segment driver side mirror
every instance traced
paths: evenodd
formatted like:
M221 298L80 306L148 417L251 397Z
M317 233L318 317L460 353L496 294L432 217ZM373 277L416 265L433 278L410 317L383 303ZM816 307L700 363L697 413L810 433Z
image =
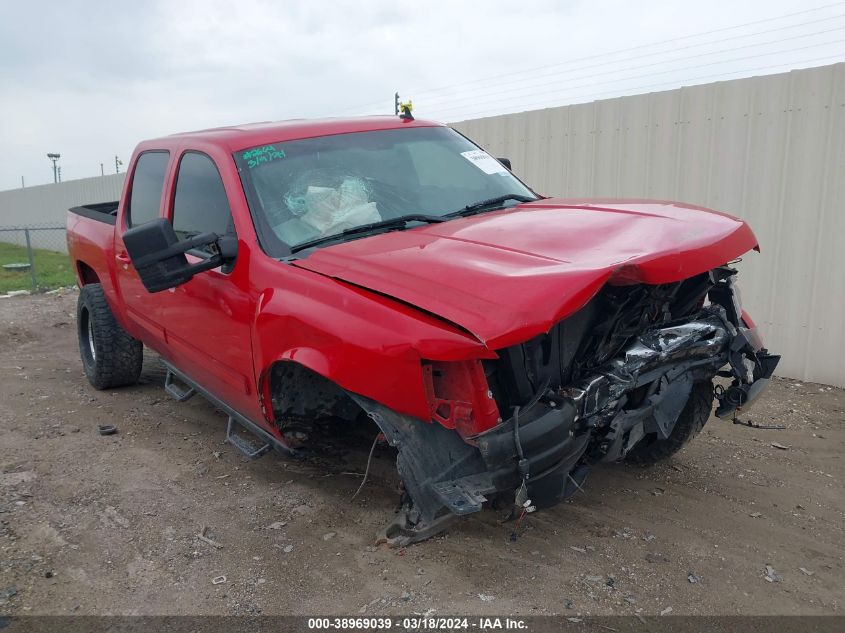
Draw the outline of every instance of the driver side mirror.
M237 242L232 238L220 237L214 233L204 233L186 240L179 240L170 222L162 217L130 229L123 234L123 241L134 267L146 289L152 293L176 287L189 281L195 274L218 267L233 259L237 251ZM207 259L193 264L189 263L185 255L187 251L206 246L212 246L215 253Z

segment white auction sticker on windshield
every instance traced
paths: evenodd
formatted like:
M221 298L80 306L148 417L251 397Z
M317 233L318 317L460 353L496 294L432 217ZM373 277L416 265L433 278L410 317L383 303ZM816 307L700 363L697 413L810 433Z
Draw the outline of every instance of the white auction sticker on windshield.
M483 150L472 150L470 151L462 152L461 155L487 174L494 174L508 171L500 162Z

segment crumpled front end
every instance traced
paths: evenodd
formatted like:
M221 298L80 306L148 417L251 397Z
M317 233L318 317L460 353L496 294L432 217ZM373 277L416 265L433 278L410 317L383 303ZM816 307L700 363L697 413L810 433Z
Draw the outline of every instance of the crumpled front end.
M359 396L353 396L380 426L389 442L398 448L398 467L407 492L404 506L383 537L396 546L414 542L440 531L453 517L478 511L491 500L512 509L512 515L557 504L581 488L592 464L623 459L640 443L668 440L694 389L710 388L717 375L731 381L715 389L718 417L729 418L752 405L768 381L780 357L767 353L754 326L745 322L734 283L735 270L725 266L679 282L660 285L607 286L582 309L554 326L548 333L496 352L498 359L481 361L491 403L478 404L478 384L462 412L466 421L454 431L436 422L427 425ZM471 435L474 405L485 421L496 415L492 427Z

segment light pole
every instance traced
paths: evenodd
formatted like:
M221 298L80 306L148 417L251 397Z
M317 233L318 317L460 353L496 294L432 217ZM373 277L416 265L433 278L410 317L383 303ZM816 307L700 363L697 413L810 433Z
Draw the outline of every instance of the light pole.
M57 162L61 156L59 153L48 153L47 156L53 163L53 167L54 183L58 183L58 175Z

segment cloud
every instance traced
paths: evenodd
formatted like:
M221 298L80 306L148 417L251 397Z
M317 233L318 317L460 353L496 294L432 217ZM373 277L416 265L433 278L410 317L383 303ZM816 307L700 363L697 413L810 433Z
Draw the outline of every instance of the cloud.
M700 6L665 1L646 4L614 0L557 2L552 0L514 0L405 2L382 0L329 2L245 0L128 2L111 1L5 2L0 29L0 189L18 187L22 174L30 185L49 182L52 174L46 152L60 151L64 179L98 175L100 161L112 172L115 153L126 161L139 140L179 131L260 120L392 112L393 91L412 98L419 114L455 121L480 110L530 101L533 93L577 83L564 75L533 80L530 72L522 84L495 79L475 84L476 79L501 75L802 9L798 1L731 3L719 0ZM534 102L542 106L565 102L566 94L543 98L539 93ZM425 92L446 85L451 89Z

